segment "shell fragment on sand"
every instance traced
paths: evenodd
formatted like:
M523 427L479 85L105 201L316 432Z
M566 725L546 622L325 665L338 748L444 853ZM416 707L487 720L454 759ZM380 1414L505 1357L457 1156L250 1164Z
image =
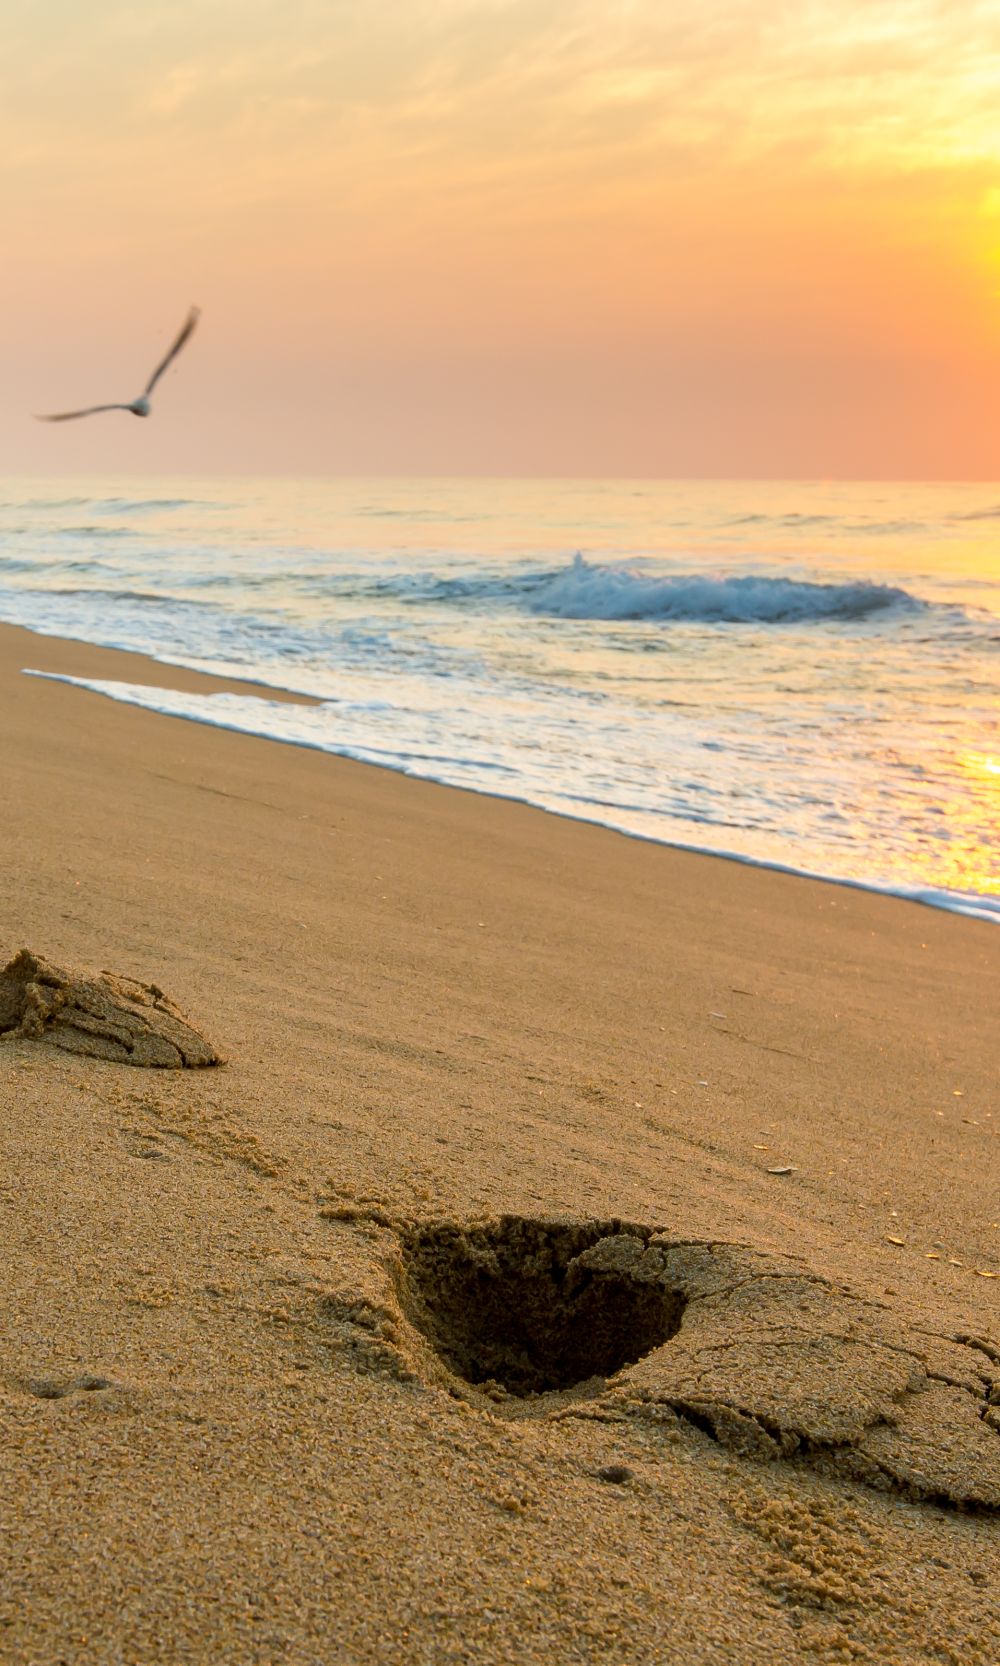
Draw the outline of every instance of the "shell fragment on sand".
M9 1037L38 1040L78 1054L144 1067L165 1068L202 1067L221 1063L220 1055L206 1038L194 1028L158 986L104 972L72 972L55 965L25 948L0 972L0 1040Z

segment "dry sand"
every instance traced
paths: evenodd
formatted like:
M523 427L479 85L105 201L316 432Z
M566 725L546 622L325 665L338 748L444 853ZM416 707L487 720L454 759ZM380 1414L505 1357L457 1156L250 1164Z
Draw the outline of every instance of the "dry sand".
M9 1033L0 1044L3 1487L0 1497L0 1659L20 1664L570 1662L948 1662L994 1666L1000 1655L1000 1443L998 1299L997 1038L1000 936L995 927L897 901L672 851L378 770L129 709L71 687L20 676L21 667L211 689L231 685L6 627L0 629L0 757L3 766L0 965L24 945L53 962L159 985L229 1061L210 1069L146 1070Z

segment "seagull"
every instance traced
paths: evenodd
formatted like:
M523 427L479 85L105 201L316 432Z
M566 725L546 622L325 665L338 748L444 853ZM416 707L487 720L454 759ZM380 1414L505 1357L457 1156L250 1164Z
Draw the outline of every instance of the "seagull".
M181 330L166 355L152 374L141 396L129 403L102 404L70 412L39 416L37 420L56 422L71 420L107 411L123 410L142 418L150 416L150 397L158 381L179 353L193 332L200 314L200 308L192 306Z

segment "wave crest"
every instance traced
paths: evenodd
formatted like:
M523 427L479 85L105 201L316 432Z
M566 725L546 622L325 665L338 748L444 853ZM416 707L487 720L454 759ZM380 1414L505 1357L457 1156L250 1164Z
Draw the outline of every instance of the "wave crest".
M673 620L693 622L774 623L859 619L892 608L916 608L924 605L902 588L867 582L839 584L750 575L723 577L692 575L648 577L626 567L591 565L579 554L569 568L544 582L532 591L528 604L532 611L572 619L639 620Z

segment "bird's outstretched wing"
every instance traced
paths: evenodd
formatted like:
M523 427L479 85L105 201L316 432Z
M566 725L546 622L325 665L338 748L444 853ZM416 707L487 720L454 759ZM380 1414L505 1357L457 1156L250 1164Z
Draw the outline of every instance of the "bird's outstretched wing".
M129 404L116 403L98 405L80 410L65 413L38 415L35 420L50 422L58 422L71 420L111 410L130 410Z
M193 331L200 315L200 309L193 305L179 334L163 360L154 371L144 390L143 397L149 398L157 382L186 343Z

